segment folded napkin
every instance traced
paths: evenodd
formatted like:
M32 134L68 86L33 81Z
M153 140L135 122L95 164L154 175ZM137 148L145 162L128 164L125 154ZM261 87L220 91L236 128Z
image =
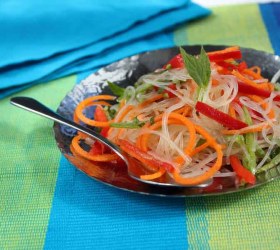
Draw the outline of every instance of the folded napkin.
M173 44L172 39L168 33L177 25L192 19L209 14L209 10L201 7L187 0L152 0L135 1L125 0L120 2L112 0L83 0L78 2L73 0L57 1L34 1L23 2L19 0L11 1L5 0L0 3L0 33L6 35L1 38L0 49L0 98L38 83L44 82L82 71L96 68L133 54L153 49L168 47Z

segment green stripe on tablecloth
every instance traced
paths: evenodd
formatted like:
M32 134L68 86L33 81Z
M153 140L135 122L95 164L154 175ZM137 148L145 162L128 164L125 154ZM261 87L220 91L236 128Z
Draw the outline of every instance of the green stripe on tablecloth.
M280 239L279 230L280 232L280 198L279 194L280 186L280 181L278 180L263 187L258 188L254 190L232 195L207 198L205 198L205 216L208 223L209 244L211 249L279 249Z
M224 196L193 199L186 199L187 229L188 241L190 249L276 249L280 243L280 208L280 198L279 194L280 186L280 181L276 181L256 190ZM246 5L226 6L213 8L213 14L205 19L192 22L189 25L180 27L175 33L175 40L177 45L186 44L214 44L237 45L273 52L272 46L260 13L258 5L252 4Z
M206 18L191 22L189 25L182 27L175 31L175 43L179 45L182 44L205 44L228 45L233 45L237 44L244 47L254 48L261 50L265 50L269 52L273 51L268 35L257 4L246 4L240 5L225 6L213 8L213 14Z
M9 97L0 101L1 118L0 121L0 148L1 152L0 177L1 184L0 195L0 249L42 249L48 222L59 163L60 154L55 145L52 129L52 122L45 119L12 106L9 102ZM30 96L38 99L55 110L58 106L60 101L75 83L76 77L72 76L66 78L51 82L45 85L42 84L27 90L20 93L23 96Z

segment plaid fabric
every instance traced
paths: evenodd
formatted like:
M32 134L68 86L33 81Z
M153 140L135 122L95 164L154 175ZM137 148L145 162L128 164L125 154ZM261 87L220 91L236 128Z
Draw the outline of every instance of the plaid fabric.
M280 239L279 231L280 227L280 196L277 194L280 187L280 182L276 181L262 188L243 193L217 197L193 199L186 199L186 205L188 236L188 242L190 249L276 249L279 247ZM237 44L244 47L249 47L270 52L274 52L279 53L279 47L280 21L280 4L262 4L260 5L251 4L247 5L241 5L221 7L217 7L213 9L214 15L210 16L206 20L194 22L186 27L182 27L176 32L178 44L184 43L195 44L223 44L227 45Z
M118 190L96 182L79 172L64 159L60 157L52 133L51 122L10 106L7 98L0 101L1 113L2 114L0 136L1 157L0 180L0 249L140 249L278 249L280 244L280 197L278 193L280 182L275 181L263 187L246 192L216 197L174 199L144 196ZM280 4L250 4L213 8L213 14L205 19L192 22L179 28L174 34L175 44L234 44L279 53L280 19ZM39 85L19 94L32 96L41 100L52 108L56 108L61 100L80 76L72 76L43 85Z
M54 191L59 163L60 154L53 139L52 122L21 110L11 106L7 98L0 101L1 113L0 128L0 149L1 147L0 181L0 249L41 249L44 243ZM76 79L75 75L67 78L51 82L47 85L36 86L31 89L21 92L21 95L37 98L53 109L59 105L60 100L65 96L67 91L74 85Z

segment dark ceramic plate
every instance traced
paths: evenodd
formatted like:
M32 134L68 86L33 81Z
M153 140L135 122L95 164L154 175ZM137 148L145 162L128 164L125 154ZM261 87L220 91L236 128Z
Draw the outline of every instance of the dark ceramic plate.
M69 148L70 143L76 131L62 125L55 123L54 125L55 137L59 148L69 161L79 169L89 176L99 181L114 187L134 192L164 196L191 196L214 195L236 192L252 188L268 182L279 177L280 173L280 167L271 170L266 176L257 176L258 182L253 186L249 186L237 187L234 180L226 178L214 178L213 184L205 188L201 187L174 187L170 186L162 187L152 185L138 182L129 176L124 166L109 166L111 165L96 166L86 160L80 160L73 157ZM158 68L160 68L170 59L178 53L178 48L170 48L166 49L153 51L133 56L114 63L101 69L84 80L73 88L62 101L58 109L58 113L67 118L72 119L74 110L77 104L87 97L101 94L110 93L107 84L107 80L116 83L123 87L134 84L140 76L151 72ZM242 48L243 59L247 62L248 66L257 65L261 67L263 76L269 79L280 69L280 57L274 55L252 49ZM201 46L184 46L184 49L191 54L199 54ZM204 47L207 52L225 48L225 46L216 46L210 45Z

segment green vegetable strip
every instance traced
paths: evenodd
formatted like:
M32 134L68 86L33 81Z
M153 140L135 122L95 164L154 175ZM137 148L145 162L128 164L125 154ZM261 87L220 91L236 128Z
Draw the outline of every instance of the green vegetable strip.
M112 123L110 123L110 127L121 128L135 129L138 128L142 127L145 123L144 122L140 122L137 118L137 117L132 120L134 121L128 122Z
M116 84L109 81L107 81L109 87L113 94L119 97L122 97L124 95L125 89L121 87Z
M256 146L256 150L255 153L258 158L263 158L265 155L266 154L264 150L257 144Z
M276 154L277 156L280 152L280 147L277 145L275 145L270 154L270 158L274 159L272 158L276 157Z
M257 164L256 153L256 144L255 140L254 133L248 133L244 135L245 142L245 146L248 152L249 156L245 157L244 158L242 161L245 167L252 172L255 168ZM245 117L245 121L248 125L252 125L252 120L248 110L246 107L243 107L243 109Z
M263 172L268 170L274 167L280 163L280 154L279 154L275 156L270 162L266 164L261 168L256 172L258 173Z

